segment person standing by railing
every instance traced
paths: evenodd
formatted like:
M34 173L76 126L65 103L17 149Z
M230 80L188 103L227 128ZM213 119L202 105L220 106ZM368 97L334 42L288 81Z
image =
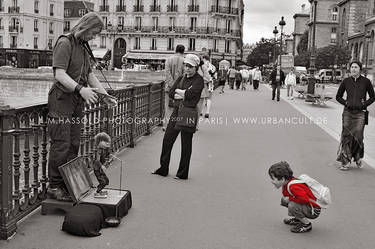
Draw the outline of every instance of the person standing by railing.
M165 67L166 76L165 83L165 113L163 123L163 128L162 128L165 132L166 126L167 128L168 120L173 110L173 101L170 100L169 95L169 91L172 86L178 77L179 78L183 73L184 68L183 64L184 58L184 53L185 49L184 45L177 45L176 48L176 54L171 56L166 60Z
M60 36L56 42L53 51L53 67L54 83L48 94L48 131L51 141L48 163L48 167L49 185L47 189L47 198L55 199L63 201L71 201L71 198L67 192L66 187L60 174L58 167L73 159L78 155L82 122L73 122L73 120L82 119L83 115L84 103L93 104L98 101L98 93L108 94L92 71L90 65L90 57L88 41L94 39L97 34L99 34L104 26L102 18L94 12L90 12L83 16L73 28L70 34ZM117 105L116 101L110 98L103 98L108 106Z

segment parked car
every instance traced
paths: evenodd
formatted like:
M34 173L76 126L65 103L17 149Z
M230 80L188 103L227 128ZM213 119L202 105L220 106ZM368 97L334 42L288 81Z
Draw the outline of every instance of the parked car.
M341 69L339 69L335 70L335 77L334 74L334 70L330 69L322 69L320 70L319 70L318 74L315 75L315 77L318 83L332 82L336 81L334 80L341 81L343 78L343 74Z

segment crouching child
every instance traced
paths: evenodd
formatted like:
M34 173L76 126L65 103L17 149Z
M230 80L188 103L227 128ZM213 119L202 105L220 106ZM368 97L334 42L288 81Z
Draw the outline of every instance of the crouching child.
M282 187L282 192L281 205L288 208L288 214L290 217L283 219L285 224L293 226L290 232L298 233L302 233L311 231L312 225L309 219L315 219L320 216L321 207L316 203L317 199L314 195L309 187L299 179L293 176L293 172L288 163L284 161L271 165L268 172L272 183L276 188Z

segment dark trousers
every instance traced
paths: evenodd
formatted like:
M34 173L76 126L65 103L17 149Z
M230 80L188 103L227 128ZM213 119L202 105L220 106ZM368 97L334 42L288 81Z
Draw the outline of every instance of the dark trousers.
M178 136L181 132L181 156L178 170L176 176L183 179L188 179L189 168L192 151L192 143L193 133L189 132L176 130L174 127L176 123L177 112L176 108L173 112L164 135L162 148L162 152L160 158L160 167L157 171L157 173L164 176L168 175L169 171L169 167L171 154L173 146Z
M82 122L77 123L77 120L82 121L81 119L83 115L83 99L77 95L70 93L66 93L56 87L52 87L49 93L48 100L48 106L49 110L47 127L50 138L50 149L48 161L48 168L49 186L52 188L65 186L61 175L58 169L58 167L75 158L78 154L80 142L80 135L82 124Z
M241 83L241 81L240 80L236 80L235 82L236 88L236 90L239 90Z
M259 80L253 80L253 86L254 90L258 89L259 85Z
M275 98L275 92L277 95L277 99L279 102L280 98L280 84L272 84L272 100L276 99Z

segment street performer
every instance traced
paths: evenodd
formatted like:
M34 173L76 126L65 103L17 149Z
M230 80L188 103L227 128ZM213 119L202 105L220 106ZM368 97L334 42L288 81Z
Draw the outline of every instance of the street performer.
M73 159L78 155L82 122L73 122L71 121L83 118L84 101L89 105L98 102L98 93L109 95L103 87L92 71L90 65L90 49L87 42L93 39L99 34L104 26L102 18L97 14L93 12L89 12L81 18L73 28L70 34L60 36L56 42L53 51L53 67L54 83L48 94L48 132L51 140L48 164L48 169L49 185L47 189L47 198L56 199L62 201L71 201L62 177L59 172L58 167ZM113 106L117 104L115 99L105 97L104 102L109 106Z

